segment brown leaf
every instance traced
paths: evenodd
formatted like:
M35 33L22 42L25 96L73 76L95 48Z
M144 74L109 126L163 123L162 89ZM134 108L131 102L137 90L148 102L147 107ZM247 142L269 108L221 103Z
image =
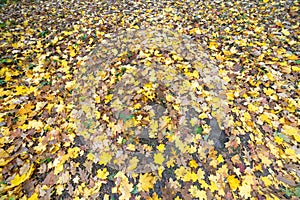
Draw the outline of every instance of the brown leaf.
M51 171L46 177L43 182L44 186L45 185L51 186L57 182L58 178L55 174L54 176L54 171Z
M297 185L295 181L295 180L292 179L294 178L289 175L287 174L283 176L279 175L276 176L277 180L278 180L289 185L293 187L296 187Z
M89 174L83 169L79 167L79 171L80 179L84 182L88 182L89 178Z

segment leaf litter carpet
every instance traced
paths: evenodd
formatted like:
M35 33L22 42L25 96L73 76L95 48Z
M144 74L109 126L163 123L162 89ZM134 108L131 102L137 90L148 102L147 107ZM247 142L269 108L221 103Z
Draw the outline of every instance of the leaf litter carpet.
M1 1L0 8L0 95L0 194L2 199L297 199L300 195L299 174L299 107L300 103L299 94L299 1L289 1L148 1L8 1Z

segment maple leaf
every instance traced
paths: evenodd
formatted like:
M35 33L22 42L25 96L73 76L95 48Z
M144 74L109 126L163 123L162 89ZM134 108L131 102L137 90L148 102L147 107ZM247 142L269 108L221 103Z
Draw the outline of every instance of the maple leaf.
M154 163L161 165L163 164L161 163L163 163L165 159L162 153L157 153L155 154L154 155Z
M194 160L190 160L189 163L190 167L195 168L199 167L198 166L198 163L193 159Z
M294 137L294 139L298 142L300 142L300 134L299 136L300 131L299 128L290 126L289 125L285 125L281 128L283 128L283 131L282 132L287 135Z
M103 170L99 169L97 172L97 175L96 176L101 179L104 180L106 180L109 174L109 171L108 173L107 168L101 169Z
M205 191L203 190L199 190L197 187L197 186L192 185L188 191L189 191L192 196L193 197L194 197L200 200L205 200L207 199L207 195Z
M124 173L120 172L118 172L115 176L116 179L117 177L117 188L116 188L119 193L121 193L119 199L126 200L130 198L131 196L131 192L133 189L133 184L128 182L128 178L126 177ZM114 190L115 189L111 190L114 191Z
M106 165L109 161L110 163L111 158L112 160L112 155L111 154L106 152L102 152L99 158L99 162L98 162L101 166L101 164Z
M15 187L28 180L32 174L35 169L33 164L31 164L30 167L27 172L21 175L21 176L18 174L16 174L14 178L10 181L10 185L9 185L5 187L4 188L1 192L4 192L10 190L10 189Z
M44 123L42 121L32 120L33 121L29 121L28 126L28 128L34 128L38 131L42 129L44 127Z
M138 158L136 156L134 157L129 161L129 165L127 169L129 171L130 171L134 170L137 166L137 165L139 162Z
M76 199L90 199L99 195L102 184L106 184L100 196L106 199L116 197L110 194L111 185L102 180L95 182L92 176L92 165L110 165L112 159L118 175L109 174L116 186L112 190L121 199L159 199L157 188L148 188L151 194L132 186L143 173L134 171L142 168L137 164L148 164L142 171L155 168L157 172L147 174L162 179L165 163L176 176L176 185L162 198L173 199L203 199L208 198L234 199L261 198L262 192L266 199L293 198L299 197L300 189L296 185L298 168L293 165L299 160L297 145L300 141L297 112L299 107L298 97L300 62L298 52L299 25L297 20L299 9L298 2L261 0L253 2L256 8L249 11L252 3L239 1L217 3L211 1L189 2L181 1L141 5L140 1L132 1L130 5L118 0L112 4L75 1L67 7L59 1L54 4L44 1L37 1L17 6L12 1L1 3L0 39L2 48L0 62L0 163L2 174L0 182L2 199L42 198L48 199L52 196L66 196ZM220 154L213 153L213 144L205 142L207 137L213 130L206 122L217 115L217 120L231 136ZM160 141L156 148L138 143L141 135ZM255 171L264 172L264 167L276 163L271 175L263 177ZM121 120L113 115L125 107L131 112ZM27 176L32 159L36 159L39 168ZM164 107L163 116L152 111L157 103ZM107 179L108 170L102 166L98 176ZM38 181L39 173L48 174L44 182ZM280 188L283 183L285 188L279 193L267 187ZM51 155L56 155L53 161L41 162ZM164 85L167 89L159 93L157 85ZM85 166L87 171L81 169L82 159L86 159ZM226 178L232 191L221 180ZM71 174L73 178L73 183L66 182ZM185 130L185 123L195 127ZM127 179L123 169L133 178ZM246 158L240 152L244 147ZM17 185L10 188L10 182ZM85 153L89 148L93 153ZM115 159L116 149L119 157ZM227 176L234 172L236 176ZM80 137L86 138L81 142Z
M163 153L165 149L165 145L163 144L161 144L157 146L157 148L159 152Z
M144 191L149 192L149 190L153 188L156 181L156 177L153 176L148 173L146 173L144 174L142 176L142 173L139 177L139 181L138 188L139 191Z
M252 189L250 185L243 182L242 186L239 187L239 191L241 191L238 193L242 194L240 195L247 199L248 198L252 197L251 196L251 191Z
M235 191L240 185L240 179L239 181L236 177L235 179L235 175L230 175L232 176L228 176L227 179L227 180L229 184L231 189Z

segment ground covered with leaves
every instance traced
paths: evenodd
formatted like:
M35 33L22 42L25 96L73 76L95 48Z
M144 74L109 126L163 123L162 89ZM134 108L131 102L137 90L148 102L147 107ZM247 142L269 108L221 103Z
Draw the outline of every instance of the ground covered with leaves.
M78 0L54 1L5 1L0 4L0 199L253 199L298 199L300 195L300 155L299 114L300 108L299 1L217 1L82 1Z

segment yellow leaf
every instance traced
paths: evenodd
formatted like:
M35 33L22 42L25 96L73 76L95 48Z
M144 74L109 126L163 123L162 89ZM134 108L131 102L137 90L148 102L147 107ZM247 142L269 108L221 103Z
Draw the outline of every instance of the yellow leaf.
M88 160L93 161L95 160L95 155L91 153L88 153L87 158Z
M106 95L105 98L105 104L109 103L112 99L113 95L114 94L108 94L110 95Z
M34 87L31 86L30 88L23 86L16 86L15 90L17 91L15 93L16 95L29 94L35 90Z
M159 152L163 153L165 149L165 145L163 144L161 144L157 146L157 148Z
M190 181L195 182L197 181L198 177L196 173L190 171L186 171L186 173L182 178L183 181L186 182Z
M68 154L70 158L77 158L79 154L79 152L82 150L78 147L73 147L75 148L69 148L68 150Z
M153 188L156 181L156 180L157 179L148 173L143 174L145 175L140 174L138 188L139 191L144 191L149 192L149 190Z
M76 56L76 53L74 49L71 49L70 52L70 56L72 57Z
M218 190L219 189L216 183L212 181L211 180L211 185L209 187L210 190L213 194L213 192Z
M109 171L108 173L107 168L102 169L104 170L99 169L97 172L97 175L96 175L99 179L106 180L109 174Z
M103 120L109 123L109 118L106 114L106 112L102 117Z
M59 40L59 39L56 35L55 38L52 40L52 44L55 45Z
M39 198L38 199L38 195L39 194L35 193L31 195L32 196L27 199L29 200L38 200Z
M161 163L163 163L165 159L162 154L163 153L156 153L158 154L154 154L154 163L161 165L163 164Z
M166 100L169 102L173 102L171 101L175 98L170 94L167 94L166 96Z
M133 184L129 183L128 184L128 179L123 172L119 171L115 176L116 179L120 181L116 181L120 183L117 184L117 187L112 188L112 193L116 193L117 191L121 194L119 198L121 200L125 200L130 199L131 195L131 191L133 190Z
M216 50L217 52L218 48L217 50L218 46L218 43L214 41L210 41L212 42L209 42L209 48L212 50Z
M75 86L75 81L70 81L66 83L65 88L68 90L72 90Z
M63 191L65 190L65 186L61 184L57 185L56 184L55 190L56 188L56 194L61 195L62 195Z
M166 162L168 168L173 167L175 165L175 161L174 158L171 158L168 162L167 160L167 164Z
M186 170L182 165L181 167L176 169L175 172L177 178L180 179L185 176L186 172Z
M141 104L139 103L138 103L134 105L134 109L140 109L141 108Z
M197 162L193 159L194 160L190 160L189 163L190 167L195 168L199 167L198 166Z
M256 27L254 31L257 33L261 33L264 29L264 27Z
M202 31L198 28L194 28L195 33L198 34L202 34Z
M43 122L35 120L31 120L30 122L29 120L28 127L29 129L34 128L38 131L41 130L44 126Z
M110 199L108 194L104 194L104 196L103 200L109 200Z
M165 64L168 65L172 64L173 63L175 62L170 58L166 58L165 60Z
M55 106L57 112L60 113L64 110L65 106L63 104L59 104Z
M190 121L190 123L193 127L194 126L196 125L198 121L197 118L193 117Z
M290 33L286 28L285 30L283 27L282 32L285 36L289 36L290 34Z
M267 187L271 185L272 183L272 181L267 177L261 177L261 180L265 183L263 184Z
M250 116L249 112L245 112L244 115L245 122L246 121L251 121L251 114Z
M229 176L228 175L227 180L229 184L231 189L235 191L240 185L240 181L236 178L235 179L235 175L230 175L232 176Z
M254 104L249 103L251 104L248 104L248 110L253 112L257 112L258 111L258 107L253 105Z
M173 104L172 106L176 111L180 111L180 106L177 104Z
M205 191L203 190L199 190L197 186L193 185L192 185L188 191L190 192L191 196L200 200L205 200L207 199L207 195Z
M286 56L288 60L298 60L298 56L294 54L285 54L285 58Z
M33 148L36 152L38 154L40 154L46 150L46 145L42 143L39 143L38 145Z
M233 100L234 100L234 93L232 92L227 92L226 95L227 96L227 100L230 100L228 101Z
M283 143L283 138L281 138L277 136L275 136L274 139L275 142L280 145L281 144Z
M220 153L217 159L219 165L221 162L225 162L224 161L223 157Z
M300 133L299 128L290 126L288 125L284 125L283 128L282 133L283 133L289 136L293 136L296 141L299 142L300 142L300 138L299 133Z
M269 96L273 94L274 93L276 92L272 89L270 88L266 89L265 87L263 90L265 94Z
M292 70L295 72L300 72L300 67L296 66L292 66Z
M296 154L295 150L290 148L287 148L285 151L286 154L288 155L295 156Z
M101 165L101 164L106 165L109 161L110 163L111 158L112 160L112 155L111 154L106 152L102 152L100 156L100 161L97 163Z
M100 119L101 117L101 113L99 111L95 111L96 119Z
M139 161L136 156L134 157L129 161L129 165L127 169L129 171L131 171L135 169L136 168Z
M100 103L100 99L101 101L100 96L96 95L98 96L95 96L95 101L96 103Z
M12 157L8 158L0 158L0 167L7 165L7 163L8 163L14 159L16 157ZM1 139L0 142L1 144Z
M205 113L201 113L198 117L201 119L209 118L207 117L209 116Z
M247 199L251 197L251 191L252 189L250 185L248 184L244 184L243 182L243 185L239 187L240 192L239 192L241 195L242 196L246 199Z
M12 181L11 179L11 185L7 187L11 187L10 188L17 186L29 179L31 175L34 170L34 166L33 163L30 167L30 168L27 172L20 176L19 174L16 175Z
M135 151L136 150L136 146L133 144L128 144L126 149L131 151Z

